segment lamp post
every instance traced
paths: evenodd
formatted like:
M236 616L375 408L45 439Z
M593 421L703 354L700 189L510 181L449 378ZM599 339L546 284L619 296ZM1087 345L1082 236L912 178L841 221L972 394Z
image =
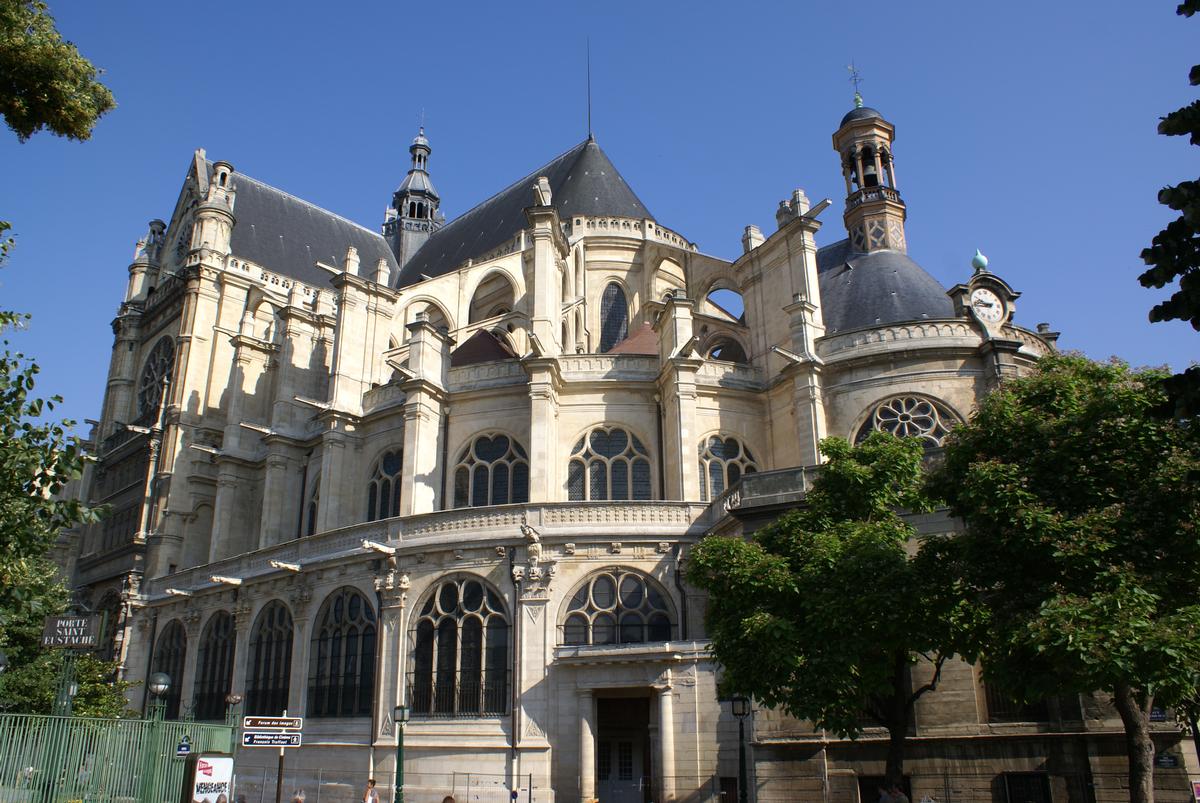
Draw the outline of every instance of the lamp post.
M397 731L397 738L396 761L394 792L394 803L404 803L403 782L404 784L403 771L404 727L409 719L410 713L409 707L402 704L394 707L394 721Z
M750 700L744 696L736 696L731 699L732 714L739 719L739 803L745 803L749 802L744 726L745 718L750 714Z
M151 801L155 797L158 769L161 759L161 746L159 742L159 726L164 716L165 702L164 698L169 691L172 683L170 676L162 672L157 672L150 675L147 680L147 687L153 698L151 705L147 744L144 748L145 762L149 762L149 766L143 766L143 794L139 796L142 801Z

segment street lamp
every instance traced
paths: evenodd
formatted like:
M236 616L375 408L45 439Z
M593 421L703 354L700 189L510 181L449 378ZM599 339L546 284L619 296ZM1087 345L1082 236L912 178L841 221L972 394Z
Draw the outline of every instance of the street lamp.
M749 803L745 744L744 723L746 718L750 713L750 700L744 696L736 696L731 699L731 709L734 716L738 718L739 726L739 803Z
M170 689L172 682L170 676L162 672L155 672L148 677L146 686L153 698L150 722L148 728L149 743L152 747L144 752L145 758L142 769L143 799L149 800L158 786L158 764L163 752L159 736L159 727L164 715L165 703L163 699Z
M394 803L404 803L403 782L403 769L404 727L410 716L409 706L401 704L394 707L394 720L397 731L397 741L394 798Z

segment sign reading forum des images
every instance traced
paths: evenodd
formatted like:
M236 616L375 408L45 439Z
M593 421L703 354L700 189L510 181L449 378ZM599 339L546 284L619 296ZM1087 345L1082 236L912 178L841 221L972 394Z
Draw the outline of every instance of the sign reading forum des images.
M232 803L233 756L216 754L189 755L189 761L185 776L185 785L183 791L183 803Z
M42 640L43 647L60 648L95 648L99 640L99 617L64 615L61 616L50 616L45 619Z

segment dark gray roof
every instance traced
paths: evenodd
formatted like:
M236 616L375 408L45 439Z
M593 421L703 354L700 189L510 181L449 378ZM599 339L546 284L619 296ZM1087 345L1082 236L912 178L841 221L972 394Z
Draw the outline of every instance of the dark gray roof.
M844 116L840 124L839 128L852 121L877 118L883 120L883 115L878 111L870 107L863 107L854 108Z
M863 254L852 251L848 239L818 249L818 273L824 322L828 332L832 333L864 327L900 322L954 317L954 305L941 284L904 253L892 250L884 250Z
M241 173L235 173L233 183L236 191L231 249L234 256L308 284L323 287L328 284L332 274L314 265L316 261L341 268L349 245L357 249L360 262L359 274L370 278L379 259L386 258L394 276L396 268L394 255L382 235Z
M533 204L532 186L538 176L547 176L552 190L552 204L564 219L576 215L609 215L637 218L653 218L651 214L637 197L596 142L590 138L524 177L433 233L401 271L395 286L402 287L421 281L423 276L434 277L450 272L469 259L477 257L506 242L528 225L523 210Z

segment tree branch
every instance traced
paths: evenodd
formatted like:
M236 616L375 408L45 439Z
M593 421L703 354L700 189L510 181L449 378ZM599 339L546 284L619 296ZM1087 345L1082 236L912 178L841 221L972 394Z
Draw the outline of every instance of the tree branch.
M930 681L917 689L913 693L906 702L906 706L911 708L924 693L936 690L937 686L940 681L940 675L945 662L947 659L947 655L939 652L934 662L935 668L934 674Z

